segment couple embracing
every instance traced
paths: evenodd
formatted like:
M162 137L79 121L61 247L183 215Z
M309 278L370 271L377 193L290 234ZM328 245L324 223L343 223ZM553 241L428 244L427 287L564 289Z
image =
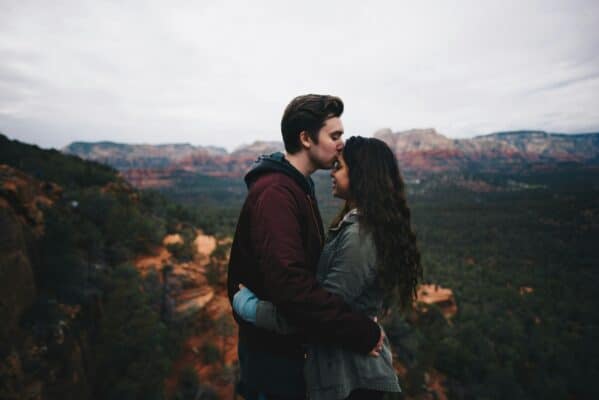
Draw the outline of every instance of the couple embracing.
M338 97L323 95L298 96L286 107L281 123L285 152L261 157L245 178L249 192L240 214L231 251L228 280L228 292L239 327L240 394L247 400L354 399L379 399L387 392L401 392L393 365L389 343L377 321L377 317L392 306L408 307L414 299L417 281L421 275L420 256L411 226L404 185L393 153L384 142L373 138L351 137L344 144L342 123L343 103ZM319 169L331 169L333 195L346 201L344 207L325 233L315 197L311 174Z

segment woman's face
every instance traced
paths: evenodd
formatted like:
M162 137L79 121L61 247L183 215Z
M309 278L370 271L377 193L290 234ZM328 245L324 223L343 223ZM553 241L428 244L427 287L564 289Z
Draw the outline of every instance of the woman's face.
M349 171L342 154L337 157L337 161L335 162L331 171L332 183L332 190L333 196L346 200L349 200L349 196L350 194L349 190L350 186L349 175Z

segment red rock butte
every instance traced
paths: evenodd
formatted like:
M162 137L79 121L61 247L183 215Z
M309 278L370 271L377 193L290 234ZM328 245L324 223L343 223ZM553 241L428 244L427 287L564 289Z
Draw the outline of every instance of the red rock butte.
M437 284L423 284L418 288L417 295L417 302L426 304L427 305L435 305L439 307L446 318L452 318L457 312L457 305L455 301L454 295L452 290L448 288L443 288Z

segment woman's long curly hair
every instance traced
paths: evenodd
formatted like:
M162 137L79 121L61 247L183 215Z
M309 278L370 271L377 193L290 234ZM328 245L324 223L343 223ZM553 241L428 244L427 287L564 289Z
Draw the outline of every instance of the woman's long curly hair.
M350 198L332 225L337 225L349 208L349 200L358 208L361 229L372 234L377 252L378 277L383 290L384 307L388 309L398 304L401 309L410 308L416 295L418 281L422 279L422 270L416 236L411 227L411 214L406 200L405 185L400 173L395 156L385 142L378 139L355 136L346 141L343 151L343 156L348 168Z

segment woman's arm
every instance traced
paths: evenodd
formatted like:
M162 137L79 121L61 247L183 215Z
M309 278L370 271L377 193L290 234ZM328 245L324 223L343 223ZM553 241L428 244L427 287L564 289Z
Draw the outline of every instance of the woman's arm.
M273 303L267 301L259 300L257 305L256 316L256 326L282 334L290 334L298 332L277 310Z
M273 303L258 299L252 291L246 287L242 287L233 297L233 307L236 313L244 320L252 323L258 327L268 330L274 331L281 334L288 334L295 333L296 329L279 313Z

